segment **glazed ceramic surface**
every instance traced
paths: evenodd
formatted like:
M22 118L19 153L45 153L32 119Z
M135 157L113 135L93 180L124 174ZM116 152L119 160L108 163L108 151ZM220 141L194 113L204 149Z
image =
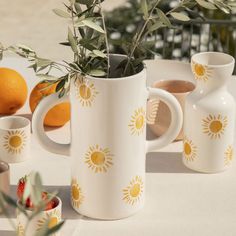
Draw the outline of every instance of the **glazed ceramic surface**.
M155 135L160 136L164 134L166 132L170 125L171 121L171 114L169 109L167 105L159 100L152 99L148 101L147 112L147 116L148 118L147 123L152 131ZM185 100L187 95L195 89L195 85L191 82L182 80L163 80L161 81L156 81L153 85L152 87L157 88L159 88L171 93L178 101L182 109L183 113L184 113ZM183 138L183 128L182 128L175 140L182 140Z
M193 55L191 65L197 84L195 91L188 96L186 101L184 123L184 142L183 161L186 166L192 169L203 172L211 173L223 171L231 165L234 155L233 145L234 141L235 109L235 102L232 96L227 90L227 84L231 78L235 62L234 58L226 54L211 52Z
M30 146L30 138L31 134L30 121L27 119L23 117L17 116L11 116L7 117L4 117L0 118L0 159L8 163L12 163L21 162L26 160L29 158Z
M30 236L34 235L41 230L44 225L48 223L48 228L52 228L54 227L61 222L62 208L62 203L59 197L56 198L58 205L54 208L50 210L40 212L40 213L31 220L29 224L28 225L28 220L24 214L18 211L17 214L17 236ZM52 234L52 236L60 236L60 230L56 233ZM32 211L28 210L25 211L30 215L32 214ZM19 202L18 200L18 204L20 204Z
M43 100L38 107L33 116L33 131L42 146L50 151L62 154L71 155L71 202L74 209L83 215L95 218L104 219L117 219L126 217L133 214L143 207L145 194L145 157L146 153L162 147L173 141L179 132L182 125L182 113L181 108L176 99L169 93L160 89L146 88L146 71L144 68L141 72L133 76L117 79L79 78L71 82L70 97L72 111L71 118L71 144L65 145L60 145L55 143L46 136L43 130L43 118L49 108L63 100L67 100L70 98L65 97L61 100L58 99L58 95L53 95ZM161 99L169 106L172 114L172 121L170 129L161 137L155 141L146 142L146 102L149 97Z

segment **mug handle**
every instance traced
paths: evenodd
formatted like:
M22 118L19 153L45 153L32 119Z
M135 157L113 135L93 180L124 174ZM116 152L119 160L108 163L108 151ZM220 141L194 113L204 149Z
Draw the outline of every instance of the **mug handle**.
M155 88L147 88L148 92L148 98L151 99L157 99L163 101L169 107L171 114L171 123L166 133L154 140L148 141L147 142L146 152L154 152L170 143L176 138L180 131L182 127L183 121L183 113L180 105L176 98L171 94L161 89Z
M70 144L61 144L57 143L49 138L46 134L44 130L44 119L48 111L49 110L56 105L63 102L68 102L69 100L69 96L67 95L63 96L60 100L58 97L58 93L47 96L43 99L36 108L33 114L32 119L32 129L33 133L38 141L42 147L50 152L57 154L69 156L70 152Z

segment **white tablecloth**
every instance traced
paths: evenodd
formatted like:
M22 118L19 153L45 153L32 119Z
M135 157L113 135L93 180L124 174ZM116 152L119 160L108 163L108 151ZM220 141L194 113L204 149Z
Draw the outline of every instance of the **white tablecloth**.
M183 166L181 159L181 152L182 146L180 142L173 143L155 153L147 154L146 204L144 209L137 214L129 218L116 221L102 221L90 219L78 215L70 206L69 199L70 167L69 157L61 157L47 152L40 147L32 135L31 155L31 159L27 162L16 164L11 164L11 192L15 195L16 185L19 178L33 170L40 172L43 178L44 183L49 190L53 190L58 189L63 202L63 218L67 221L62 230L62 235L87 236L159 236L236 236L236 164L227 172L216 174L203 174L192 171ZM186 64L164 61L148 63L149 72L148 77L148 83L150 84L157 79L192 79L189 66ZM27 63L18 59L5 59L0 66L10 66L19 70L27 79L29 90L38 81L34 76L33 72L25 69ZM61 129L52 130L48 130L48 135L52 138L61 142L69 142L69 123ZM6 217L0 216L0 236L14 235ZM18 113L30 118L28 103ZM235 82L232 82L231 89L235 91ZM10 217L15 218L14 212L12 212Z

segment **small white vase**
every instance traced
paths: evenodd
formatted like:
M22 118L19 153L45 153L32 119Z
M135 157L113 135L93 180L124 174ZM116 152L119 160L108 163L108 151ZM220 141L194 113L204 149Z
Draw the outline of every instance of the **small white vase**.
M227 83L231 78L235 63L234 58L226 54L215 52L207 52L197 54L192 57L191 65L197 84L195 91L188 95L185 106L184 124L183 161L185 165L191 169L202 172L211 173L224 171L231 165L234 155L233 149L234 137L235 111L235 102L232 96L227 90Z

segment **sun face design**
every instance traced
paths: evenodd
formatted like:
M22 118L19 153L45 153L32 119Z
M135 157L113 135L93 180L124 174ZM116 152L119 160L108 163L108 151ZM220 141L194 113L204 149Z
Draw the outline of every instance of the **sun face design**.
M145 125L145 115L146 117L145 110L142 108L140 108L136 110L132 116L130 122L129 127L132 135L139 135L143 133Z
M197 148L191 140L189 140L185 137L184 136L183 146L183 150L184 156L187 161L191 161L191 162L195 160L197 156Z
M80 102L83 107L91 107L93 102L96 97L98 93L93 83L89 82L88 80L82 79L77 79L75 83L76 91L77 98L78 98Z
M99 147L99 145L95 145L97 146L92 146L88 148L90 149L86 152L85 157L85 162L91 170L92 170L96 173L105 173L113 164L112 158L113 156L108 148L102 149L104 148Z
M25 230L22 224L19 222L16 229L16 235L19 236L25 236Z
M43 227L47 226L49 230L50 229L54 227L59 223L60 223L61 219L60 213L58 209L55 209L49 213L46 213L46 214L42 219L38 220L37 225L37 230L35 231L40 231ZM54 233L53 235L55 235Z
M124 189L123 190L123 200L127 203L131 205L133 205L139 201L143 193L144 187L144 185L141 177L140 176L136 176L131 180L129 185Z
M204 81L204 82L208 81L212 74L212 68L211 70L208 66L196 63L192 61L191 65L193 74L194 74L196 80Z
M227 150L225 152L225 157L224 161L225 165L227 165L231 164L232 160L233 162L234 155L234 151L232 146L230 146L232 145L228 146Z
M202 120L203 132L208 135L211 139L214 139L221 138L221 137L224 133L226 127L228 123L227 117L226 116L224 117L221 115L216 116L214 115L209 115L208 117Z
M18 131L8 131L8 132L4 137L4 141L3 145L4 147L8 152L9 153L16 154L21 153L21 152L26 144L26 140L27 138L25 133L22 129L22 131L16 130Z
M148 124L152 125L155 124L156 119L157 115L160 102L160 100L149 100L150 107L149 105L147 113L147 119L146 119Z
M82 203L84 199L84 196L82 195L82 191L76 179L74 178L73 177L71 184L71 202L73 207L77 209L79 208Z

